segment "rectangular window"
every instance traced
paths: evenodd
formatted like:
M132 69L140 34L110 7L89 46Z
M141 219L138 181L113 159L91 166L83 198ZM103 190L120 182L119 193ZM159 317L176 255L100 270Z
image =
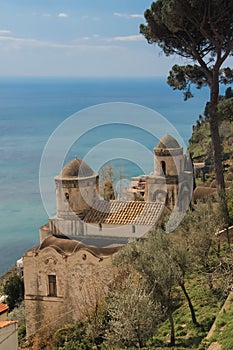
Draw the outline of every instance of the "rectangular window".
M48 295L51 296L55 297L56 295L57 297L57 288L56 275L48 275L48 279L49 293Z

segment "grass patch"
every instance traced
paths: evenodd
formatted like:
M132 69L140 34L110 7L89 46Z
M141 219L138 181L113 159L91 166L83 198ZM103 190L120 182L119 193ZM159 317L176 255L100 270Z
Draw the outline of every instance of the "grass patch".
M147 349L157 349L155 350L164 349L162 350L169 349L179 350L188 349L205 349L205 345L203 341L214 321L222 305L223 300L219 300L218 296L210 290L203 276L202 276L197 273L189 277L189 283L187 283L186 287L195 309L197 320L200 325L195 326L192 322L190 311L186 299L182 296L182 304L173 313L175 325L176 346L172 347L168 346L170 334L170 325L168 319L159 327L155 336L151 342L148 345Z
M233 346L233 300L231 300L230 303L229 308L220 314L216 323L216 328L211 338L211 342L217 341L218 342L222 345L222 350L232 350Z

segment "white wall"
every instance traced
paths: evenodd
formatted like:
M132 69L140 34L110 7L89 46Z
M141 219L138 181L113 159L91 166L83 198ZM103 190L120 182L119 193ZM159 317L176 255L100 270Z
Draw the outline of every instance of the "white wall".
M0 350L17 350L18 348L18 337L17 322L11 321L6 321L2 322L0 322ZM1 326L3 325L4 322L5 325L6 326ZM7 322L8 324L5 323Z
M148 232L151 229L152 225L151 227L146 225L118 225L102 224L101 230L98 224L91 224L85 223L84 226L84 235L87 236L111 237L130 238L138 238L142 236Z

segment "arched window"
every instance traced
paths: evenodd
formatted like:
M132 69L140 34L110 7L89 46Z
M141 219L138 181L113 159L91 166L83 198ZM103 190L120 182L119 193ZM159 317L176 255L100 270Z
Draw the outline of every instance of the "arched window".
M166 175L166 162L165 161L161 161L161 166L163 174Z

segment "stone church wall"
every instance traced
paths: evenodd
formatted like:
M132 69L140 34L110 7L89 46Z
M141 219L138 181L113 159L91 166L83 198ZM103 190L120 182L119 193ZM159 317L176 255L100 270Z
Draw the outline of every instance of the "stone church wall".
M32 251L27 252L24 257L25 291L25 302L27 326L27 336L31 336L40 330L47 327L55 329L67 323L75 322L81 318L85 318L91 310L100 300L107 291L109 284L113 278L114 272L112 265L112 257L101 259L96 257L91 253L83 249L69 256L58 253L55 249L48 247L36 254ZM49 276L56 276L56 295L49 295Z

